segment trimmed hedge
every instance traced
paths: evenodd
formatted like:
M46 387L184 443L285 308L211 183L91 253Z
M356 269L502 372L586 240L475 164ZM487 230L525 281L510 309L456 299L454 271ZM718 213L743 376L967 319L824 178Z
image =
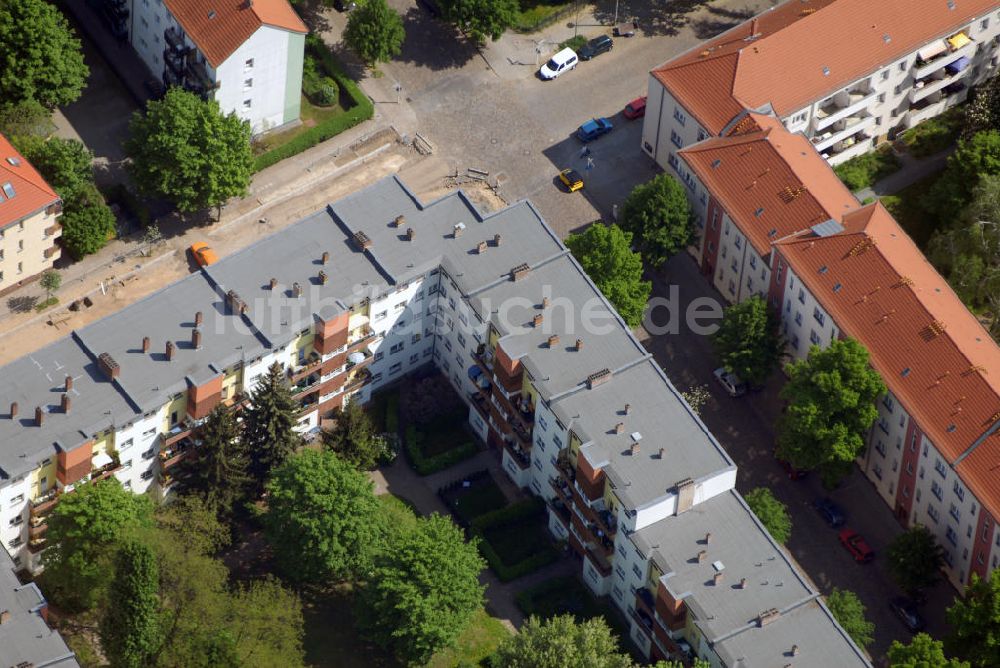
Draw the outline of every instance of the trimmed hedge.
M473 520L471 524L471 533L479 539L477 543L481 553L501 581L506 582L524 576L558 560L559 553L552 544L544 544L531 556L513 565L506 565L485 537L485 532L488 528L506 524L528 518L539 517L544 513L545 503L540 497L532 497L502 509L487 513Z
M313 35L308 35L305 40L307 53L315 59L316 63L325 74L333 79L343 93L349 97L353 104L342 113L334 116L302 133L286 143L276 147L256 157L254 163L254 171L259 171L274 164L304 151L344 131L372 118L374 111L373 103L361 90L357 84L346 75L322 40Z
M457 447L431 457L425 457L420 446L426 436L417 430L415 426L409 425L406 430L405 445L412 466L419 475L424 476L449 468L458 463L474 456L478 450L474 442L469 441Z

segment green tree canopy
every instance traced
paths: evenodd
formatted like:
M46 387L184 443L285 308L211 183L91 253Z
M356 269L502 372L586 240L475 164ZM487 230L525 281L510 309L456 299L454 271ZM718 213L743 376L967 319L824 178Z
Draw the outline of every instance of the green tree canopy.
M250 473L261 490L272 470L283 463L301 444L301 439L295 430L299 406L291 394L283 367L275 362L260 378L250 394L248 407L243 411L242 443L250 458Z
M946 658L942 643L925 633L917 633L907 646L895 639L887 652L889 668L970 668L970 663L952 658Z
M668 258L684 249L693 239L692 213L683 187L676 179L665 173L656 176L647 183L636 186L624 202L619 212L619 223L625 231L632 233L644 262L657 269L664 264Z
M974 90L974 98L965 106L964 121L962 132L962 137L968 139L980 132L1000 128L1000 77L995 75L988 80L978 85Z
M963 596L957 598L953 604L946 612L946 619L953 633L946 639L945 644L949 653L967 660L976 668L994 667L1000 665L1000 571L994 569L986 580L973 573Z
M788 365L786 369L789 378L780 395L788 402L786 413L779 424L777 454L796 468L807 470L819 469L826 483L834 484L848 471L852 463L864 448L864 435L877 417L875 399L885 393L886 387L878 374L870 367L868 352L853 338L833 341L825 350L813 345L807 358Z
M866 609L853 591L834 588L826 602L829 609L839 624L851 637L858 646L864 648L873 643L874 624L868 621L865 616Z
M381 520L383 516L371 482L366 475L332 453L304 450L275 470L268 486L268 510L265 519L266 534L282 571L289 578L302 581L313 581L365 576L371 570L376 553L384 548L386 529Z
M41 287L46 290L47 296L50 299L53 293L60 288L62 281L62 277L60 273L50 268L43 273L39 282Z
M70 200L83 189L93 184L93 174L92 167L93 153L79 140L56 137L45 138L37 136L30 135L16 138L17 148L55 190L65 202Z
M90 609L100 601L111 576L114 555L124 540L141 529L152 525L152 504L148 497L136 495L122 488L117 479L112 478L92 484L82 484L72 493L63 495L49 517L47 533L48 546L42 556L44 567L44 585L56 603L70 610Z
M0 3L0 99L7 104L33 100L49 108L74 102L80 95L89 77L89 69L84 61L80 43L62 13L52 4L43 0L9 0Z
M948 225L960 219L963 211L971 199L973 191L981 176L1000 174L1000 131L993 129L975 134L969 138L959 140L956 150L948 159L947 166L942 175L929 190L923 201L928 210L935 214L941 223Z
M466 543L462 533L449 518L434 514L425 518L419 518L411 530L398 533L391 548L385 551L358 597L357 613L359 624L381 645L391 650L404 662L423 664L438 650L453 643L483 602L483 587L477 580L485 565L474 543Z
M374 67L381 62L387 62L400 53L405 34L402 19L398 13L387 4L386 0L366 0L350 13L344 33L344 40L368 66Z
M162 100L149 102L144 113L133 114L125 147L131 159L130 171L139 189L145 194L170 201L180 212L191 212L213 207L220 207L230 198L246 194L252 173L253 157L250 142L251 130L249 125L233 113L223 114L215 100L204 101L192 93L173 86Z
M519 631L502 642L491 660L492 668L564 668L570 666L586 666L590 668L634 668L635 664L627 653L622 651L619 640L601 616L577 622L571 614L555 616L545 620L533 616L528 619Z
M633 235L616 225L606 226L598 221L581 233L569 235L565 242L588 275L631 328L637 328L641 323L651 290L651 282L642 280L643 268L641 256L631 249Z
M221 405L212 410L200 431L201 445L198 452L197 464L193 467L190 480L191 490L223 515L228 515L238 503L246 499L249 489L249 460L243 440L239 438L239 428L234 414L228 407Z
M916 525L892 539L887 551L889 571L903 591L912 596L916 596L922 590L932 586L938 581L943 563L943 550L931 532L925 526Z
M35 99L16 102L0 100L0 133L8 137L11 141L18 140L29 135L43 137L51 135L56 129L51 119L51 111Z
M367 412L363 409L358 401L351 401L335 415L336 425L332 428L323 431L322 436L323 445L361 470L372 470L380 464L386 453L385 439L375 432L375 427Z
M792 522L786 506L775 497L769 488L757 487L746 494L745 499L748 505L775 540L783 545L788 542L792 528Z
M507 28L517 20L520 6L517 0L439 0L444 18L468 34L477 43L484 43L487 39L498 40Z
M103 651L112 666L124 668L144 668L150 665L162 642L162 634L159 595L159 572L154 552L149 545L132 539L122 546L116 556L114 574L99 625L99 635Z
M87 184L74 194L72 199L64 203L64 211L59 220L62 226L61 241L72 257L78 260L103 248L109 240L116 236L116 220L100 192L91 184Z
M766 300L757 294L744 301L729 306L724 310L722 323L713 337L713 344L726 371L737 375L752 386L761 386L778 366L784 351L783 343L777 333L778 324L776 315L768 306Z

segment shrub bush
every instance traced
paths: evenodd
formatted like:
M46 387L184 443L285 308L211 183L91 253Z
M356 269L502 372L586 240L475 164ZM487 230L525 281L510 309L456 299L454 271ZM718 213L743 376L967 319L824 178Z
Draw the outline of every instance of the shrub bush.
M501 581L508 581L521 577L559 559L559 553L551 543L542 543L531 555L515 564L506 564L494 546L485 538L488 529L536 518L540 521L544 513L545 503L540 497L533 497L512 505L480 516L471 522L471 533L479 539L478 544L482 554Z
M837 175L851 191L856 191L870 186L882 178L898 170L900 166L899 160L890 148L886 147L856 157L835 167L834 170Z
M361 90L356 83L346 75L321 39L314 35L308 35L306 39L306 51L314 60L316 69L332 79L351 101L351 105L340 114L335 115L304 132L288 142L263 153L255 158L253 170L258 171L304 151L372 117L374 110L373 103Z
M426 437L423 433L418 431L414 425L407 426L405 443L407 452L412 466L419 475L425 476L448 468L475 455L478 450L474 442L469 441L451 449L430 457L425 456L421 447Z
M386 397L385 414L385 431L392 434L398 434L399 428L399 399L398 394L393 393Z

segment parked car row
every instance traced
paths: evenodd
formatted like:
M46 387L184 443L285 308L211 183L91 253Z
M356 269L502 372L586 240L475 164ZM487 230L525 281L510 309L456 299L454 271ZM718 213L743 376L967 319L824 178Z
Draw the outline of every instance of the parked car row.
M556 53L539 69L539 77L544 80L551 80L570 70L574 69L580 60L590 60L613 49L614 43L612 38L606 35L602 35L588 41L580 50L579 55L570 47L564 48Z

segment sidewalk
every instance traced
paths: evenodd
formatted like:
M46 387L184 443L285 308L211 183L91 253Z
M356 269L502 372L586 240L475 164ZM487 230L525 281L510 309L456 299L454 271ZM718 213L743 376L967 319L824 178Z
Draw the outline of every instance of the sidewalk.
M913 184L945 169L948 157L956 150L954 146L937 153L923 158L916 158L907 152L895 152L902 164L900 169L877 182L870 187L858 191L854 194L859 200L863 201L868 198L873 198L895 194Z

